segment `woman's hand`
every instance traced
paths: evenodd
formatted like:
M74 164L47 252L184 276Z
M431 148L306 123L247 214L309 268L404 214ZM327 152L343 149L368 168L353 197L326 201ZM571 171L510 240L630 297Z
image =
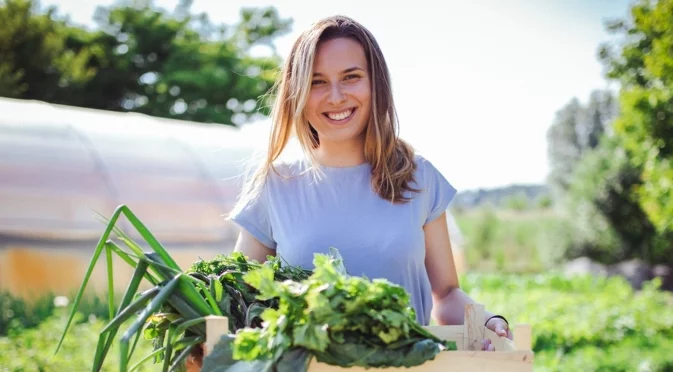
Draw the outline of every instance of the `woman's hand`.
M505 337L513 341L513 335L507 323L503 320L499 318L492 318L487 322L486 327L501 337ZM495 351L494 347L491 343L490 339L484 339L482 343L482 351Z

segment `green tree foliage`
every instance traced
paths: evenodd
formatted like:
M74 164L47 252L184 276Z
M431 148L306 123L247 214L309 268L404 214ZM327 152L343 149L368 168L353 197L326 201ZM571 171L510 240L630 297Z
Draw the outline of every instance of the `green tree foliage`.
M53 13L39 14L30 0L3 0L0 12L4 24L17 25L0 31L0 51L10 50L12 58L3 60L0 70L0 93L10 97L32 99L83 107L119 111L134 111L156 116L203 122L241 124L258 113L267 114L267 94L274 82L280 59L273 49L267 56L252 52L256 46L270 46L273 39L289 31L291 20L280 18L274 8L246 8L241 11L241 21L234 25L213 25L205 14L194 15L189 12L191 1L182 1L172 13L151 5L150 1L124 1L107 8L98 7L95 17L97 28L91 31L67 25L64 21L55 21Z
M608 67L607 77L618 80L621 86L620 99L621 113L615 124L615 131L630 155L630 161L641 170L642 184L635 188L634 192L641 206L658 231L663 232L673 231L673 0L641 0L632 6L629 20L622 20L608 24L608 31L624 36L621 42L603 45L599 54Z
M52 7L42 14L36 14L36 6L31 0L0 0L0 96L29 98L59 103L64 88L87 80L92 77L92 72L86 68L90 55L84 50L77 51L67 48L68 34L73 31L61 20L57 19L56 10Z
M672 263L673 234L658 232L648 218L633 193L642 183L640 169L632 164L617 137L604 137L599 146L585 154L578 164L564 203L572 225L572 238L571 247L566 253L568 257L586 256L604 263L612 264L625 259L639 258L649 263Z

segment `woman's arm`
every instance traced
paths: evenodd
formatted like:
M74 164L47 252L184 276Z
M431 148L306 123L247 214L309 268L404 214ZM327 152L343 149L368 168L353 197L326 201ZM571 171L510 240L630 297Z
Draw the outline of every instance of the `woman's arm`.
M426 246L426 256L425 263L431 284L433 300L433 307L432 316L439 325L459 325L464 323L464 309L466 304L472 304L476 302L460 289L458 275L455 266L445 213L424 226ZM489 322L489 328L493 330L500 335L511 337L511 333L506 330L504 321L498 319L494 319ZM487 311L484 322L494 314Z
M275 250L269 248L264 245L252 235L244 229L241 229L235 246L234 251L241 252L246 256L261 263L265 262L267 260L267 256L275 256Z
M433 317L439 325L452 325L463 324L465 304L476 303L459 288L459 282L454 260L445 213L424 226L426 250L426 256L425 263L431 284L433 299ZM487 312L486 318L494 315Z

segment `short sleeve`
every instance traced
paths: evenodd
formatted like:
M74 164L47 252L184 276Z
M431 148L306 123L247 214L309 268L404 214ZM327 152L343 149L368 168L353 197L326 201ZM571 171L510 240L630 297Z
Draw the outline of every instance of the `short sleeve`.
M421 162L424 172L424 178L425 182L424 187L428 197L428 213L425 222L426 224L434 220L447 210L450 203L453 199L457 191L453 186L443 175L430 161L423 159Z
M267 187L263 187L257 196L241 203L233 210L229 216L230 220L240 227L244 229L258 240L262 244L271 249L276 249L276 243L273 237L273 233L269 210L269 192Z

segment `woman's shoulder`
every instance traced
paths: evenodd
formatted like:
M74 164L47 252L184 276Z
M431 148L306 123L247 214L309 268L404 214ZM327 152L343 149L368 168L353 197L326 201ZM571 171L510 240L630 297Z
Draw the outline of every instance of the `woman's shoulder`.
M414 152L414 161L416 166L415 177L417 178L417 182L421 182L428 179L428 177L433 177L437 175L442 175L440 171L437 167L433 160L432 160L424 154L419 152Z
M442 172L435 161L429 157L421 153L415 153L414 158L416 165L415 181L420 188L428 190L437 189L448 192L450 194L455 194L457 190L453 186L450 175L448 175Z
M423 153L416 151L413 156L414 161L416 164L417 168L421 169L422 168L429 164L430 165L432 165L432 163Z
M427 216L425 220L426 223L432 221L445 211L456 194L457 190L444 174L442 173L434 162L425 156L417 153L415 156L415 161L417 166L416 173L416 182L421 190L423 197L420 199L427 203Z

